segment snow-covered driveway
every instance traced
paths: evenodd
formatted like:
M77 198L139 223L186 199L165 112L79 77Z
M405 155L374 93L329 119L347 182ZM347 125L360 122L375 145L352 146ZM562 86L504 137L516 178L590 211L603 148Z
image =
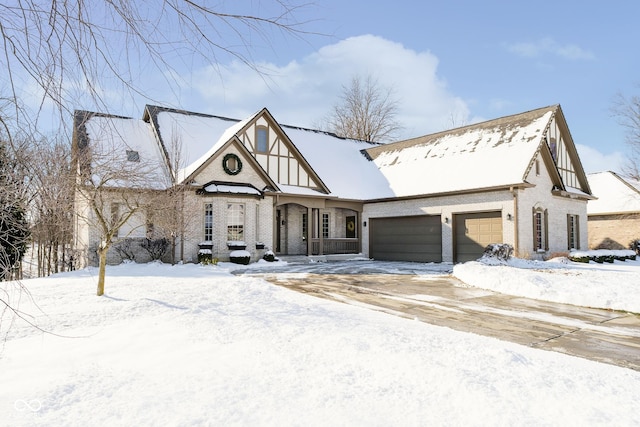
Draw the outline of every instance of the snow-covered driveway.
M317 296L343 302L462 331L475 333L542 349L556 351L633 369L640 370L640 317L631 313L574 306L507 295L467 286L449 274L452 265L441 264L389 263L365 261L323 263L291 263L281 266L237 270L236 274L258 275L272 283Z

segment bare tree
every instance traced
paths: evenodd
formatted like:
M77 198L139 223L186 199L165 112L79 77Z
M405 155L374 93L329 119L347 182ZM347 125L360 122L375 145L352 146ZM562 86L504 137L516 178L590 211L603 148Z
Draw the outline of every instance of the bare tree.
M179 67L201 61L217 69L220 60L234 59L262 73L251 53L258 43L269 43L279 31L287 36L303 37L306 23L296 21L297 12L309 5L296 5L287 0L267 0L260 2L217 2L214 7L197 0L166 0L150 3L126 0L102 2L89 2L85 0L23 0L0 4L0 41L3 46L0 62L3 77L0 81L0 94L4 93L5 112L0 119L4 123L9 117L23 129L29 124L34 133L41 113L52 103L57 107L60 123L65 123L81 99L85 108L92 101L99 111L109 112L108 92L115 91L119 97L143 93L143 76L152 72L165 77L169 91L178 87L175 81L181 74ZM35 112L20 102L25 92L20 89L29 85L29 97L33 97L33 87L39 89L41 97L27 101L37 106ZM274 11L272 16L262 16L260 11L268 10L264 3Z
M18 279L20 275L16 269L19 265L26 250L26 245L29 238L29 230L26 211L27 199L25 189L26 185L25 181L26 176L22 167L11 146L7 144L6 139L0 137L0 281L5 280Z
M89 2L85 0L23 0L0 3L0 42L3 48L0 57L0 128L6 133L9 146L13 146L18 133L25 132L32 141L39 140L41 122L50 121L60 123L61 136L68 138L71 113L80 105L86 108L92 106L99 111L111 113L110 93L118 93L117 97L145 95L142 76L156 75L165 77L168 91L177 89L181 64L189 66L200 61L216 69L221 61L231 58L259 72L263 72L251 56L257 43L269 44L279 32L284 36L303 37L307 23L296 21L297 13L309 4L296 5L294 0L265 0L261 2L219 2L212 6L200 0L165 0L151 3L126 0L102 2ZM88 175L81 178L82 194L101 225L104 245L108 248L121 225L142 209L144 197L134 200L132 194L140 197L141 190L126 194L113 182L136 186L137 176L122 176L123 172L110 168L102 175L103 181L95 182ZM121 199L122 213L106 218L108 198ZM35 210L43 214L50 201L36 199L41 205ZM44 227L44 218L38 215L39 225ZM114 161L105 161L105 167L113 166ZM261 11L273 9L271 17ZM55 222L67 220L56 216Z
M613 112L620 120L621 125L626 129L626 142L631 150L631 156L627 159L627 163L623 167L623 172L630 177L640 181L640 96L636 95L634 96L626 97L620 94L614 101Z
M388 142L394 139L402 127L396 119L398 108L398 102L394 95L392 88L383 87L369 74L365 79L357 75L352 78L349 86L343 86L340 101L335 104L327 120L329 130L343 137L375 142Z
M171 162L169 166L170 174L167 178L166 189L161 196L162 200L157 206L161 209L153 209L149 212L152 219L154 237L169 239L171 248L171 262L176 263L176 254L180 260L184 262L184 238L186 231L190 226L190 222L197 218L196 214L190 211L189 207L185 200L187 193L193 190L188 184L182 183L181 170L186 166L184 156L185 152L182 141L177 137L168 142L167 148ZM175 128L171 135L179 135Z
M71 240L74 185L74 176L71 167L71 147L67 142L43 140L38 143L34 142L26 151L27 155L25 162L28 171L29 181L29 215L31 223L32 237L31 247L32 258L36 259L38 276L44 276L72 268Z
M91 140L87 137L85 125L94 114L83 112L76 112L77 129L74 135L72 167L78 170L74 210L80 223L88 229L97 229L99 234L99 243L96 249L99 265L97 296L104 295L105 276L108 252L113 244L146 226L145 213L157 204L157 200L164 189L161 183L165 182L164 169L157 159L148 158L134 150L127 150L126 142L120 134L114 130L112 122L108 119L100 121L94 126Z

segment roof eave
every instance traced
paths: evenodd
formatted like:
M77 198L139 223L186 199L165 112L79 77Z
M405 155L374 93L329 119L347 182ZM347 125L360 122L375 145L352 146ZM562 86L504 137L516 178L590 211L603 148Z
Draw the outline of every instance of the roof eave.
M519 183L509 184L497 186L478 188L434 193L426 193L414 195L385 197L386 198L365 199L364 203L375 203L408 200L412 200L425 198L444 197L465 194L470 194L487 192L506 191L512 191L516 189L522 189L534 187L536 185L524 182Z
M585 200L597 200L597 197L587 194L580 194L560 189L558 190L552 190L552 195L562 197L574 199Z

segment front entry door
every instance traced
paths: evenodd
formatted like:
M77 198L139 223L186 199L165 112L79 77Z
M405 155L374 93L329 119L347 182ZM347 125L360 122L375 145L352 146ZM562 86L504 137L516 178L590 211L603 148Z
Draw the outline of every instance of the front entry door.
M356 217L354 216L347 216L346 219L346 232L345 234L346 238L356 238Z

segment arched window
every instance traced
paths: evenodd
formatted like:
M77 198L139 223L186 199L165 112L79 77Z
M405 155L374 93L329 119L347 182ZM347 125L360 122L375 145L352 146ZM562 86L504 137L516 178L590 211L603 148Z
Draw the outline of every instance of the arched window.
M549 248L548 243L548 209L537 208L533 208L533 235L534 251L541 252L548 251Z

